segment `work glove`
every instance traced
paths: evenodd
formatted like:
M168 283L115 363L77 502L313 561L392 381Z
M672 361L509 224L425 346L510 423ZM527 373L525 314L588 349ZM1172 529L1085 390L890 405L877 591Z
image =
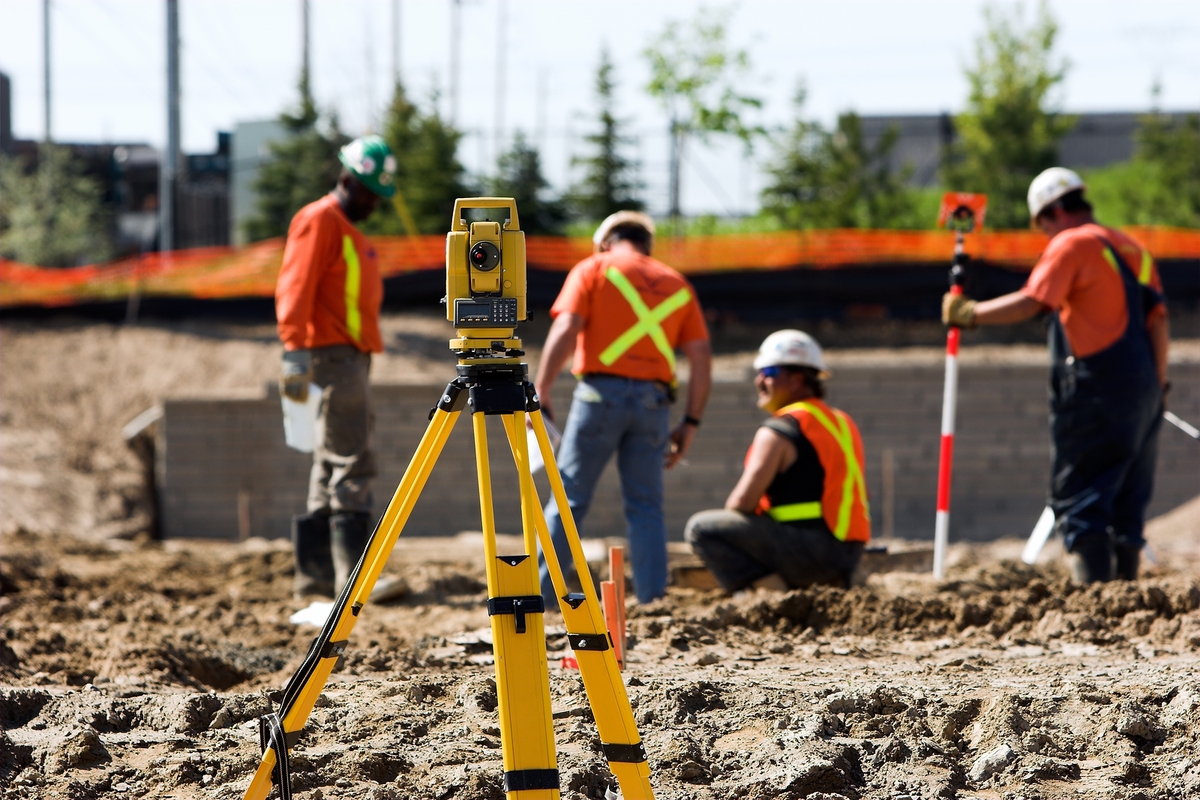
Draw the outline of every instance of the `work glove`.
M281 394L296 402L303 403L308 400L309 386L313 379L312 354L310 350L304 349L285 350L282 357L281 374L279 384Z
M954 293L948 292L943 296L942 307L942 320L944 324L964 328L975 328L975 313L976 301Z

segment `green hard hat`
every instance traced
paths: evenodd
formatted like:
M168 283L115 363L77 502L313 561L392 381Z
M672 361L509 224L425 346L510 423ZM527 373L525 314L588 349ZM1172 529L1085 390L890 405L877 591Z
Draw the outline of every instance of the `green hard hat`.
M392 198L396 191L395 178L396 160L385 140L377 135L369 135L356 139L339 150L339 161L365 186L374 193L384 198Z

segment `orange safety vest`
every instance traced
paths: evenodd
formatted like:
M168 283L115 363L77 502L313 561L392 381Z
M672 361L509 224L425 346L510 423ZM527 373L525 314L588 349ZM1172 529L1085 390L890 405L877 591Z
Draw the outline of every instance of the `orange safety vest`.
M814 448L825 474L821 501L787 503L787 498L762 496L757 512L769 515L781 523L809 519L823 519L834 536L841 541L870 541L870 514L863 470L863 447L858 429L848 415L815 398L790 405L776 412L776 416L791 415L799 424L801 432Z

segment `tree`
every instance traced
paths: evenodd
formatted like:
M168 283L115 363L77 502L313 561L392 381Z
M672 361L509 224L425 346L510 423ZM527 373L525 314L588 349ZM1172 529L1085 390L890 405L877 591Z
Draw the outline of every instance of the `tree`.
M584 157L572 157L572 167L583 166L585 171L583 179L569 191L569 202L579 216L591 220L601 220L620 209L641 210L645 206L638 197L638 191L642 186L635 173L637 164L623 155L622 149L633 141L621 133L622 122L615 114L614 94L616 85L613 75L614 67L607 49L603 47L594 85L598 118L598 129L584 138L592 148L592 154Z
M475 188L468 182L465 169L456 155L463 134L441 118L437 111L438 100L436 92L429 98L426 111L420 108L409 99L402 83L396 82L392 101L385 115L383 135L397 159L397 188L411 214L418 233L427 234L442 233L449 229L455 198L475 194ZM407 232L392 203L384 203L362 226L367 233L393 235Z
M726 24L731 13L729 9L718 11L702 8L687 26L671 20L655 41L643 51L653 74L646 91L658 100L668 115L671 148L670 161L670 216L678 221L680 214L680 171L686 143L693 134L707 144L712 134L735 135L750 147L754 137L764 132L761 126L749 126L742 118L743 112L763 107L760 99L738 91L736 84L750 73L750 60L745 50L729 51L726 45Z
M46 143L39 145L36 167L31 166L25 159L0 156L0 254L20 262L51 267L66 267L108 260L113 250L108 215L103 205L103 191L95 180L85 175L82 162L74 156L69 148Z
M1169 225L1183 227L1200 227L1200 116L1190 115L1181 121L1172 123L1169 118L1152 112L1140 122L1134 158L1128 162L1089 172L1085 177L1088 187L1087 194L1104 223L1114 225Z
M925 227L928 223L917 218L914 197L904 184L907 172L895 175L887 160L898 138L898 131L891 127L873 146L868 146L863 136L859 117L852 112L839 115L835 128L827 131L817 122L804 119L801 113L805 95L802 88L796 96L797 119L784 139L777 143L775 161L767 168L773 182L762 192L763 211L786 227L801 229L824 228L884 228Z
M567 215L564 203L560 199L548 198L545 194L550 185L541 172L540 157L537 149L528 144L522 131L517 131L511 148L498 159L498 174L490 183L489 189L494 196L512 197L516 200L521 228L528 234L539 235L560 234Z
M1024 228L1029 223L1026 196L1029 184L1040 171L1057 164L1059 140L1075 125L1075 119L1058 113L1051 94L1064 80L1067 63L1053 60L1051 53L1058 28L1044 3L1039 9L1036 21L1026 28L1023 24L1023 13L1019 5L1010 15L995 6L984 9L987 31L976 42L975 65L964 70L971 88L966 111L954 118L958 138L948 149L943 162L943 183L951 190L987 193L989 200L987 218L989 226L1000 228Z
M300 82L300 101L296 112L283 112L278 119L290 134L286 140L269 144L271 159L261 167L254 187L258 201L257 214L245 222L247 238L251 241L286 235L291 219L300 208L330 192L336 183L341 168L337 153L350 139L340 131L336 114L326 114L323 121L310 93L307 74L302 74Z

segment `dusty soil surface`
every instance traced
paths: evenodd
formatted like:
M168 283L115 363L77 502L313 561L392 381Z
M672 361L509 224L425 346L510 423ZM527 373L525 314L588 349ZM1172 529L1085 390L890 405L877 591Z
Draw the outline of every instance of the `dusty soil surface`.
M947 582L893 572L852 590L824 589L734 597L677 589L655 604L629 607L631 648L625 677L660 797L985 798L1187 798L1200 794L1200 590L1193 572L1174 566L1163 536L1183 538L1200 523L1200 502L1155 531L1159 562L1142 581L1079 589L1054 564L1030 568L1013 562L1019 541L954 550ZM256 718L269 710L302 658L316 629L291 624L291 558L284 543L94 543L17 531L0 539L0 784L4 797L240 797L260 757ZM413 589L402 601L365 608L342 669L334 674L293 755L294 785L300 798L501 798L502 776L479 536L401 540L389 564ZM565 795L602 798L610 783L578 672L557 666L567 644L555 616L548 616L551 686Z
M1034 568L1017 563L1021 541L953 547L946 582L903 572L873 576L865 586L739 596L673 588L665 601L629 608L630 649L625 678L661 798L1124 798L1200 797L1200 505L1199 499L1150 524L1155 560L1137 583L1073 587L1051 549ZM150 542L139 536L138 465L120 440L119 427L164 396L258 394L277 371L278 348L270 326L117 327L64 323L57 326L2 326L0 582L0 798L240 797L260 758L256 718L272 709L317 631L290 623L292 564L285 542ZM504 795L480 539L468 534L440 539L401 539L387 569L407 579L412 592L398 602L368 606L292 757L294 786L303 800L334 798L497 800ZM564 796L602 798L612 785L577 671L558 666L567 646L558 617L547 615L552 695ZM388 320L389 353L377 363L376 380L425 382L449 376L440 322L412 317ZM737 380L747 358L728 355L720 368Z

